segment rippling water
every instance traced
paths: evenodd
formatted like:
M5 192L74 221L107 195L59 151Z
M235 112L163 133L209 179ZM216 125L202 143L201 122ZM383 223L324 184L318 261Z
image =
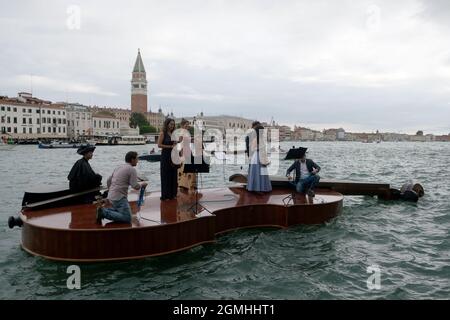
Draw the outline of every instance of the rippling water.
M450 298L450 171L449 167L450 143L383 143L379 144L310 142L302 144L310 149L309 156L322 166L322 178L388 182L398 188L410 179L423 183L427 195L417 204L381 201L370 197L345 197L343 214L325 225L315 226L299 226L283 230L267 229L255 229L232 232L219 237L216 243L197 247L187 251L162 257L126 262L81 265L82 279L82 290L68 290L66 286L68 264L51 262L31 256L20 249L20 229L8 230L7 217L16 214L20 208L23 192L27 187L41 184L60 185L78 156L73 150L40 150L35 146L18 146L12 151L0 151L0 201L0 299L267 299L405 299ZM91 163L94 170L107 177L116 165L121 164L128 147L98 147ZM226 185L228 176L241 170L240 165L213 166L213 172L203 179L204 187ZM152 190L159 190L159 163L140 162L137 170L150 178ZM366 282L368 277L367 266L378 265L381 271L381 290L368 290ZM132 147L137 151L148 151L149 146ZM283 162L280 166L284 169L291 163Z

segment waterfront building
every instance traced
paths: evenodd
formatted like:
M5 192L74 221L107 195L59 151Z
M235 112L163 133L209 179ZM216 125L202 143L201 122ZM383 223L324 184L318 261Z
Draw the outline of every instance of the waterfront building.
M415 142L430 142L435 140L434 135L430 134L424 135L424 132L420 130L415 134L417 135L411 135L410 137L410 141Z
M316 139L316 134L317 132L308 128L294 126L294 130L292 134L292 136L293 140L312 141Z
M441 135L435 136L435 141L446 142L450 142L450 134L446 135Z
M27 139L31 140L46 139L63 139L67 138L67 123L66 112L63 104L54 104L49 101L39 99L34 97L30 93L20 92L17 98L0 97L0 125L2 135L6 135L14 139Z
M130 109L112 108L105 108L101 110L103 110L107 111L115 115L116 119L118 119L120 123L120 127L123 128L129 128L130 121L131 115L132 113Z
M340 129L325 129L323 132L325 139L329 141L334 141L338 140L341 141L345 140L345 130L342 128L338 128Z
M150 111L145 114L147 120L151 126L155 127L158 131L162 130L163 124L166 118L160 107L158 110L158 112L154 112Z
M407 134L393 133L381 133L382 140L388 142L392 142L409 141L410 139L410 138Z
M346 140L345 139L345 134L346 134L344 129L343 128L339 128L338 130L337 128L336 135L336 139L340 141Z
M336 141L336 137L337 137L335 129L326 129L328 130L323 130L323 140L326 141Z
M130 121L132 113L131 109L111 108L106 107L102 108L96 106L91 108L92 112L97 112L104 111L113 114L118 119L120 123L120 127L125 129L130 128ZM166 117L160 108L157 113L153 112L147 112L143 113L150 125L156 128L158 131L162 129L163 124Z
M72 140L79 140L80 137L88 137L92 136L93 132L92 123L92 114L90 108L81 104L75 103L65 103L65 108L67 116L67 124L68 138Z
M95 106L91 108L91 113L96 113L100 112L112 115L114 115L117 120L119 120L119 129L122 128L126 129L130 128L130 126L131 110L127 109L102 107Z
M252 120L240 117L224 115L214 116L205 116L202 112L196 116L192 117L183 117L187 120L190 121L191 125L195 122L199 124L204 130L213 129L219 129L224 135L227 129L239 129L245 132L250 129L254 120ZM177 123L181 121L181 118L175 120Z
M293 132L289 126L281 125L277 124L274 120L269 124L265 122L261 124L268 130L268 139L271 140L272 132L272 130L278 130L278 141L288 141L292 140L294 136Z
M93 132L93 136L116 136L120 135L120 120L116 118L116 117L113 113L106 111L99 111L92 114Z
M355 135L354 137L353 133L347 132L345 132L344 140L347 141L355 141Z
M320 141L324 140L324 136L322 132L318 131L314 131L314 140L316 141Z

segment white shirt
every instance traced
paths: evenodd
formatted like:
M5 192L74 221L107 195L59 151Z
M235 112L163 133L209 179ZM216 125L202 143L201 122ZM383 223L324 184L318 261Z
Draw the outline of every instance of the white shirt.
M310 176L310 172L309 172L306 164L306 160L305 162L301 162L300 160L300 172L301 174L300 179L304 179Z

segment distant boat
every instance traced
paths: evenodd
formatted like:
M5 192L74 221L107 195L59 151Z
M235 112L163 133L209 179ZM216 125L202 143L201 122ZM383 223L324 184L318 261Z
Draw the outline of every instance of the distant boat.
M269 153L269 157L279 156L278 157L279 159L283 159L287 156L287 152L283 151L279 151L281 152L273 152Z
M289 151L282 149L280 146L278 150L276 148L272 147L273 148L269 149L269 156L277 156L281 159L284 159L286 156L288 152Z
M142 136L121 136L123 137L119 138L118 143L120 145L145 145L146 143L146 137Z
M159 162L161 159L161 152L159 151L157 152L152 153L146 154L148 153L143 154L138 157L140 161L141 160L152 162Z
M41 149L59 149L78 148L89 145L91 144L85 143L71 143L57 142L53 142L49 144L41 143L39 143L38 147Z
M146 143L146 137L142 136L110 136L108 137L104 137L97 140L97 145L107 145L111 146L126 145L145 145Z

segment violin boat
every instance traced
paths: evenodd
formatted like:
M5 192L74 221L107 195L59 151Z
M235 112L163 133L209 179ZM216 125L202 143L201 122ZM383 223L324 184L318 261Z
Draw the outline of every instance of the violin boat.
M168 201L160 201L160 192L146 192L142 206L138 206L139 191L130 191L128 198L133 214L131 224L114 223L104 219L101 225L96 223L96 204L77 204L74 199L84 194L71 194L66 190L52 190L27 192L24 197L23 206L18 217L9 217L9 228L20 227L22 236L21 246L26 251L33 255L59 261L90 262L128 260L163 255L185 250L196 246L215 242L218 235L237 229L270 227L275 228L286 228L296 225L323 224L338 216L342 212L344 194L376 195L387 198L391 189L385 184L352 184L348 182L325 181L316 191L316 197L311 197L296 193L285 178L272 177L273 190L268 193L256 193L247 191L245 187L246 176L238 174L230 177L230 181L235 182L233 187L198 190L194 193L184 190L180 190L176 199ZM89 189L86 193L100 191Z

